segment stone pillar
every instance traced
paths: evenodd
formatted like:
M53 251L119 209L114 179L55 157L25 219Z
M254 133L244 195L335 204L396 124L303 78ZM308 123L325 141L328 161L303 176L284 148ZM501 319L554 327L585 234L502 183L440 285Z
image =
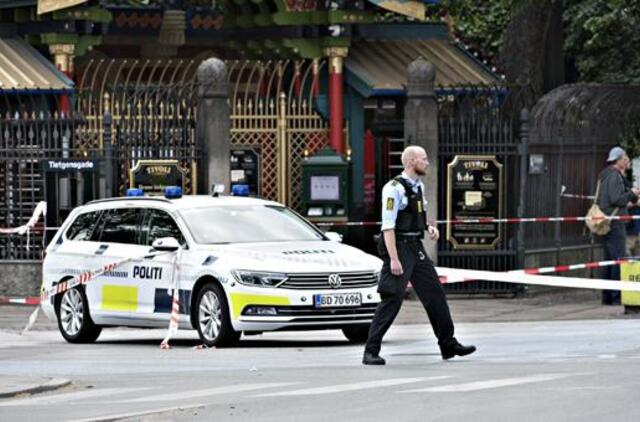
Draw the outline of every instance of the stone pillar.
M346 47L333 47L325 49L325 53L329 59L329 107L330 129L330 147L340 154L345 154L343 122L344 121L343 104L343 61L347 54L348 50Z
M55 66L72 80L74 79L74 71L73 60L75 52L75 44L50 44L49 49L50 53L53 57ZM71 104L68 95L65 94L60 96L59 105L59 111L67 115L71 112Z
M230 183L230 122L229 91L226 66L222 61L216 58L209 58L201 63L197 70L198 94L197 123L196 134L198 147L203 157L198 176L198 193L209 193L213 184L225 184L225 193L229 193Z
M438 203L438 111L436 98L434 90L435 72L434 66L423 58L419 58L408 65L407 103L405 107L404 134L406 145L417 145L423 147L427 153L430 164L429 172L423 179L426 188L428 201L427 211L428 219L433 225L433 220L437 220ZM434 262L437 262L437 243L425 239L425 249ZM440 227L441 236L445 235L444 227Z

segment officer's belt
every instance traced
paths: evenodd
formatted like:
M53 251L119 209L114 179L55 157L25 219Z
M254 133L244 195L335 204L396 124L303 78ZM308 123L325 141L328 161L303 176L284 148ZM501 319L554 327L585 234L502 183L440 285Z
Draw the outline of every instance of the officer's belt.
M424 234L425 233L419 232L396 232L396 236L405 239L419 239L423 238Z

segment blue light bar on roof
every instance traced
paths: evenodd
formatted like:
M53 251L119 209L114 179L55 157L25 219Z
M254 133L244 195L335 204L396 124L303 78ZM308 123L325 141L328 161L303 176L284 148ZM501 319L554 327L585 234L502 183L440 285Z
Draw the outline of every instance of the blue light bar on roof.
M234 196L249 196L249 186L245 184L237 184L232 186L231 190L231 194Z
M164 191L164 194L167 199L174 199L181 198L182 196L182 191L181 187L177 186L167 186Z
M144 192L142 189L136 188L129 188L128 190L127 188L126 195L128 197L140 197L144 196Z

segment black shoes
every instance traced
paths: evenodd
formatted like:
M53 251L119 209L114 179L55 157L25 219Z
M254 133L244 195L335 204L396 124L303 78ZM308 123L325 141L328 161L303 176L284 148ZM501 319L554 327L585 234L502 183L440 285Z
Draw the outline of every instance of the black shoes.
M385 365L386 361L382 358L380 356L365 352L363 357L362 362L365 365Z
M465 356L473 353L476 351L476 347L472 345L468 346L464 346L456 341L454 345L445 348L441 348L441 354L443 359L446 360L453 358L455 356Z

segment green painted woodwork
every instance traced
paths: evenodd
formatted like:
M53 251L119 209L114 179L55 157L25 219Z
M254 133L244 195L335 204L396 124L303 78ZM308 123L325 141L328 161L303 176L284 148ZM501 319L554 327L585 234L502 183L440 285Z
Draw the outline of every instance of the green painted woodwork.
M332 47L349 47L351 43L351 39L344 37L322 37L319 41L323 48Z
M92 36L86 35L80 36L73 34L46 33L41 35L38 37L30 38L30 43L32 39L38 41L36 43L51 45L56 44L71 44L75 45L74 57L84 56L90 47L101 44L102 40L102 36Z
M97 6L90 7L81 6L60 10L52 12L51 15L53 20L87 20L96 22L107 23L111 22L113 18L112 15L109 11Z
M303 58L318 58L323 57L323 51L320 45L317 40L305 39L284 39L283 42L284 45L292 50L292 52Z
M365 129L364 106L364 99L357 92L347 88L343 101L350 112L348 118L345 116L348 121L348 127L351 152L351 180L352 204L362 204L364 201L364 192L362 188L364 185L364 135Z
M338 10L334 11L327 11L327 19L328 23L332 24L339 23L348 23L352 24L357 23L371 23L375 22L375 14L371 12L361 11L349 11Z
M278 12L273 14L273 20L276 25L309 25L313 24L312 19L315 12Z
M318 25L325 25L329 22L328 17L328 11L318 11L312 14L312 23Z

